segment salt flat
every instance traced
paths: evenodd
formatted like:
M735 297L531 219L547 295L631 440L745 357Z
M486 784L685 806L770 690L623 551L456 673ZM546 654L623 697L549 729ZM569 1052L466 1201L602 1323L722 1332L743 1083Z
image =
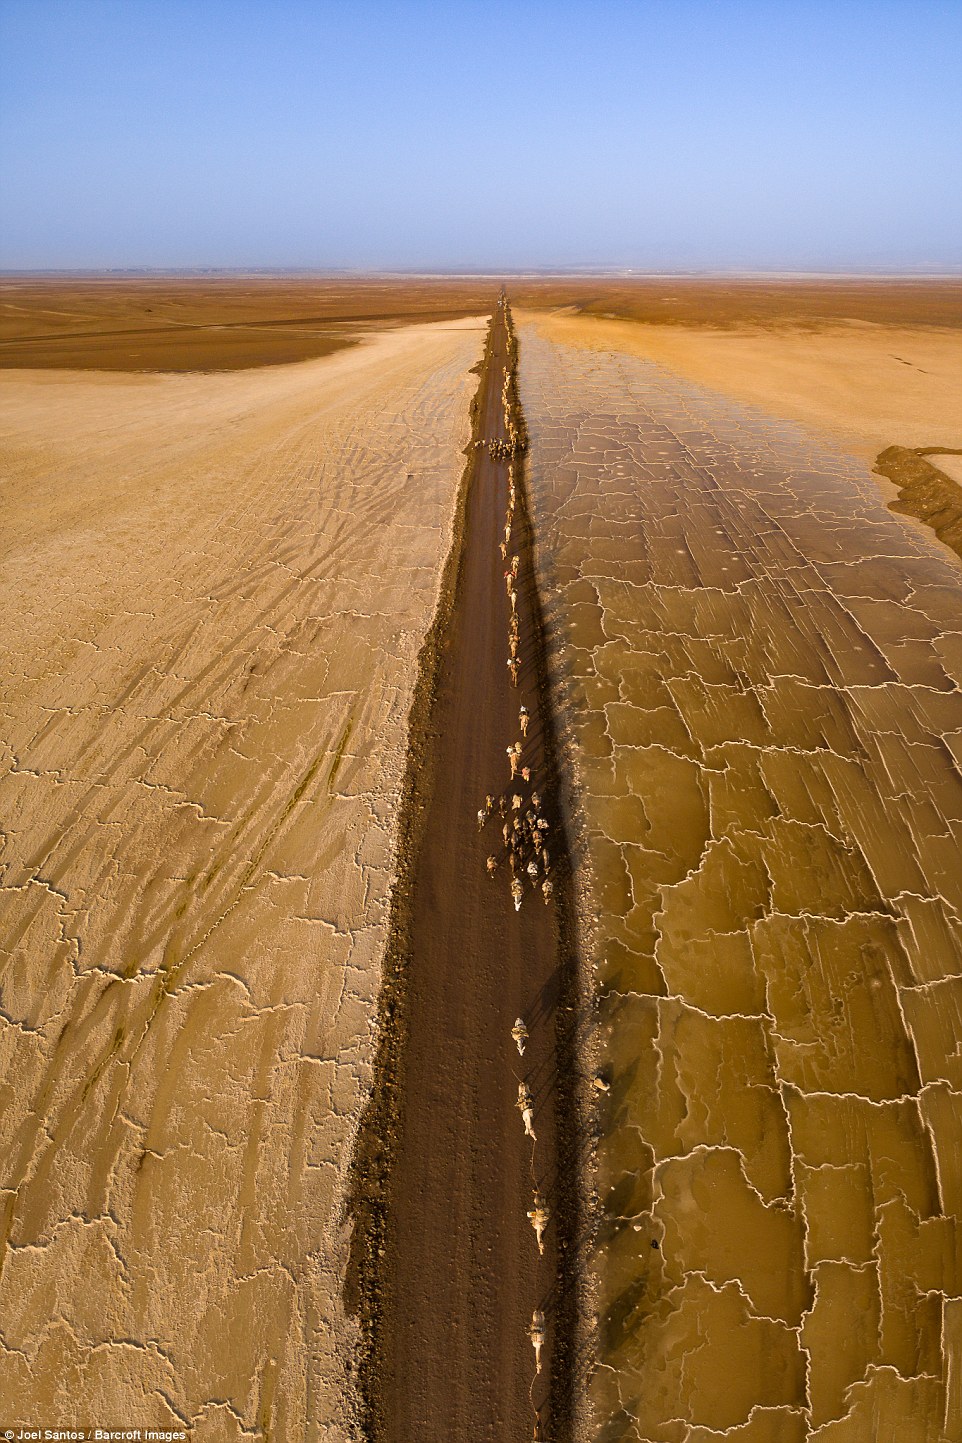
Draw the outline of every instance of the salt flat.
M353 1326L339 1302L346 1243L340 1199L353 1136L370 1080L373 1018L391 877L393 831L417 652L432 617L461 472L485 322L465 320L393 330L328 359L228 375L140 376L61 372L9 372L3 388L4 434L0 678L4 818L0 1131L3 1158L0 1393L24 1416L192 1425L196 1438L346 1436L352 1398L346 1363Z
M583 947L594 971L596 1063L609 1090L598 1095L596 1318L592 1435L607 1442L863 1443L870 1438L945 1440L962 1414L960 1271L962 1028L962 570L930 534L888 511L869 466L792 424L702 388L633 354L576 343L577 328L529 321L520 328L522 397L531 439L529 482L557 699L572 776L569 805L581 858Z

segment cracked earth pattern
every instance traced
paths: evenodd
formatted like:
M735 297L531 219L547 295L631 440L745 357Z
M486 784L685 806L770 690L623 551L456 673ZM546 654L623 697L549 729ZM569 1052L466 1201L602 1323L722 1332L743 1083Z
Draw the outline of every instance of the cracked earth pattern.
M601 1098L596 1178L601 1218L595 1249L598 1360L590 1387L599 1443L799 1443L941 1443L962 1437L962 1306L959 1223L962 1190L962 576L957 562L919 529L888 512L868 470L793 426L724 400L640 359L552 343L532 325L521 326L521 395L531 436L530 487L557 691L575 777L576 829L589 888L584 923L599 999L598 1056L611 1090Z
M338 1299L347 1246L340 1200L354 1132L372 1075L372 1024L386 924L394 828L418 649L433 615L467 440L485 323L468 321L393 331L348 354L275 371L200 377L19 376L8 383L0 719L3 821L0 993L0 1251L0 1401L23 1421L192 1426L196 1439L348 1437L352 1325Z

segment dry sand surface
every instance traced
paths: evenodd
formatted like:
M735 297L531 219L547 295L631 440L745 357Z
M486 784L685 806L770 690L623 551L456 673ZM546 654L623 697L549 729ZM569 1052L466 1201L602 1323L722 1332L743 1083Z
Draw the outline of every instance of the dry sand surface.
M589 317L630 319L647 324L717 329L744 328L787 330L818 327L843 320L890 326L959 328L962 311L962 277L889 277L765 276L701 277L686 275L620 277L606 276L525 278L510 285L514 304L541 310L561 307Z
M696 383L831 434L842 448L871 460L891 443L909 447L962 445L962 309L956 328L828 319L802 328L730 322L728 327L647 324L582 315L555 315L542 319L544 332L557 340L605 352L617 351L654 361Z
M590 1385L595 1439L608 1443L799 1443L944 1443L962 1436L962 1320L959 1219L962 1200L962 569L928 532L887 510L869 467L790 423L733 402L631 354L570 343L581 332L554 322L520 325L522 397L531 438L530 495L572 786L570 803L581 859L584 951L595 969L597 1062L611 1090L599 1095L596 1370Z
M1 1411L35 1423L192 1424L197 1439L346 1437L351 1324L338 1294L347 1248L340 1193L370 1072L397 799L417 652L433 613L468 431L484 322L474 320L397 329L331 359L229 376L126 377L26 371L6 379L0 704L3 766L2 1152Z
M188 276L9 277L0 280L0 368L40 367L172 372L238 369L285 363L328 354L351 345L371 327L490 313L497 287L485 281L200 275Z
M959 485L962 486L962 455L937 452L929 455L927 459Z

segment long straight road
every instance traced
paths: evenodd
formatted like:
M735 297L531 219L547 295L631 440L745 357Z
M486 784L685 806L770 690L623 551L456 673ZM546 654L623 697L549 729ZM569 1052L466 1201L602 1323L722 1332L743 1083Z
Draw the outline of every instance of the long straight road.
M539 627L527 527L520 491L507 558L519 554L520 676L515 689L507 667L510 610L500 549L508 505L509 461L491 456L487 443L507 437L502 395L509 355L503 310L498 307L482 387L480 437L468 489L460 580L445 640L426 746L426 786L414 803L425 808L411 881L411 946L406 971L399 1133L389 1186L386 1249L379 1271L382 1314L373 1362L384 1443L464 1443L532 1439L537 1406L547 1427L554 1296L557 1272L557 1084L554 1022L560 982L557 911L527 879L520 913L515 911L499 810L481 831L476 816L487 794L510 801L516 789L528 809L532 791L540 792L550 852L560 845L559 817L546 788L546 741L538 683ZM507 747L520 739L520 704L532 714L521 763L531 769L530 783L511 783ZM542 1257L527 1215L537 1185L554 1211ZM549 1343L539 1378L528 1333L534 1308L545 1308ZM534 1094L536 1144L526 1138L516 1101L522 1079ZM531 1035L522 1059L510 1033L520 1015ZM493 878L485 868L489 854L499 863Z

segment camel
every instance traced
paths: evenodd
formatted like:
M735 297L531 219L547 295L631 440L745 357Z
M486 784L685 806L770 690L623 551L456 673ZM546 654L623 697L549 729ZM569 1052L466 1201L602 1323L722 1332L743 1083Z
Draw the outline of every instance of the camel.
M526 1084L523 1080L519 1084L518 1099L516 1105L521 1113L526 1135L536 1142L536 1136L533 1126L533 1098Z
M510 779L513 780L517 774L518 766L518 754L513 745L509 745L506 749L510 767Z
M518 1048L519 1055L523 1056L524 1052L524 1048L529 1036L527 1029L522 1018L517 1018L513 1028L511 1034Z
M536 1370L539 1375L541 1371L541 1350L545 1343L546 1337L545 1315L542 1310L533 1310L529 1334L536 1356Z
M544 899L545 905L549 904L551 896L553 892L553 883L546 877L542 883L541 888Z
M512 683L516 688L518 684L518 674L520 667L520 663L517 658L509 658L507 664L511 673Z
M511 573L514 578L517 578L520 561L518 554L513 554L511 560Z
M521 884L517 879L513 879L511 885L511 893L516 913L520 910L523 897L523 892Z
M522 737L526 737L530 719L526 706L522 705L519 712L519 721Z
M497 858L493 855L489 855L486 860L486 868L489 876L492 876L496 870L497 866Z
M507 555L507 542L503 541L499 545L499 549L501 553L502 560L505 560Z
M544 1250L543 1235L550 1221L550 1210L536 1188L533 1198L533 1208L528 1211L527 1215L536 1234L539 1252L543 1256Z
M478 825L479 830L483 830L485 824L487 819L485 811L483 808L479 808L477 813Z
M516 613L517 603L517 591L513 588L509 593L509 599L511 606L512 613Z

